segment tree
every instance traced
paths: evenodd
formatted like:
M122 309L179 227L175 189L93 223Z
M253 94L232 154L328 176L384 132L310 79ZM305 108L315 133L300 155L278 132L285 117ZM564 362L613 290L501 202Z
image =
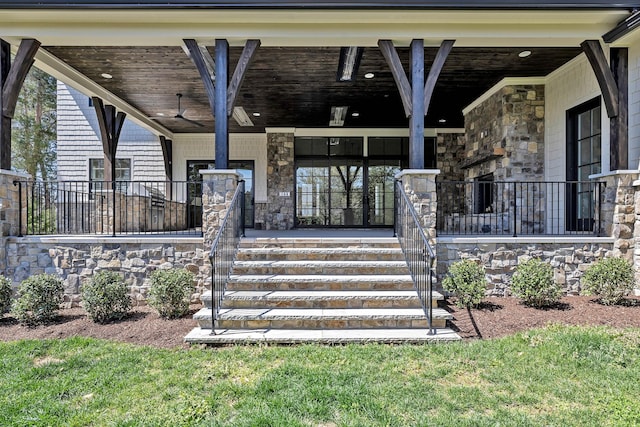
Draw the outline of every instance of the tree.
M26 78L19 97L12 125L12 164L14 169L28 173L35 179L46 181L56 179L56 79L39 69L32 67Z

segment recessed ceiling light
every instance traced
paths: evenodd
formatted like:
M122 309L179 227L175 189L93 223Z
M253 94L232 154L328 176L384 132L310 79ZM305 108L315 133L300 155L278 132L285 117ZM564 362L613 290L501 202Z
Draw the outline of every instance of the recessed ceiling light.
M261 113L259 112L254 112L251 114L255 117L260 117L261 115Z
M160 112L160 113L155 114L158 116L162 116L160 117L165 116L165 113Z
M360 115L360 113L358 112L354 112L350 115L353 117L359 117Z
M114 77L111 74L107 73L102 73L101 76L102 77L106 79L111 79Z
M364 75L364 77L367 79L371 79L375 77L375 74L371 72L369 72Z
M438 122L441 123L445 123L448 121L445 119L439 119Z
M525 58L531 55L533 53L529 50L523 50L517 55L521 58Z

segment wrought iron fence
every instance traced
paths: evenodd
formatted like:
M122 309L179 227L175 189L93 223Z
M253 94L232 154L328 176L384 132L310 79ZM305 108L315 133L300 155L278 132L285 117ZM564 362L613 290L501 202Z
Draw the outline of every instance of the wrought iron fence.
M428 334L435 334L435 330L432 325L433 313L433 283L435 255L415 210L404 190L400 181L395 183L395 220L394 233L398 238L414 282L414 286L417 292L428 323Z
M227 282L232 270L232 266L237 254L239 246L240 238L244 236L245 230L244 219L245 207L244 186L245 182L241 180L238 185L229 207L214 241L212 247L209 257L212 267L212 282L211 295L212 299L211 318L211 333L215 335L215 323L218 317Z
M602 216L602 198L605 184L601 182L564 181L560 182L544 181L532 182L459 181L457 182L437 182L437 194L438 202L436 227L438 235L504 235L516 237L523 235L589 235L600 236L604 231L604 224Z
M201 183L190 181L18 181L14 183L19 186L20 202L26 209L26 215L20 215L20 229L22 234L34 235L53 234L96 234L113 236L127 234L175 234L202 235L202 206Z

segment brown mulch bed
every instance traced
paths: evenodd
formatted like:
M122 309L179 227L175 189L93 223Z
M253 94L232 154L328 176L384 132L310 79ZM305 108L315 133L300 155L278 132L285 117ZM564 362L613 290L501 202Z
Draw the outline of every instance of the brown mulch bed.
M640 297L629 298L624 305L614 306L600 305L594 297L572 296L563 298L559 304L545 309L537 309L520 304L517 299L510 297L503 298L493 297L487 298L479 308L469 311L455 307L452 300L447 308L454 316L453 326L464 339L495 338L554 323L573 325L607 325L618 328L633 327L640 327ZM190 316L197 311L198 306L192 306L190 313L182 318L174 320L163 320L149 306L135 307L129 316L121 321L109 323L104 325L93 323L86 315L83 309L77 308L60 310L57 321L50 325L29 328L21 325L9 315L0 318L0 341L25 339L64 338L74 336L84 336L164 348L187 347L182 338L197 324Z

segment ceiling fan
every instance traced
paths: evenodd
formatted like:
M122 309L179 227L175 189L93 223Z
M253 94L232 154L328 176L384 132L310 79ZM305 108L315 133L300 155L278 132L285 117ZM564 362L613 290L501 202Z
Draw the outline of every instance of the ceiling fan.
M169 118L183 120L187 122L200 127L204 127L204 124L187 118L183 115L186 110L181 108L181 99L183 95L181 93L177 93L177 114L172 117L168 117L158 116L150 117L150 119L154 120L171 119Z

